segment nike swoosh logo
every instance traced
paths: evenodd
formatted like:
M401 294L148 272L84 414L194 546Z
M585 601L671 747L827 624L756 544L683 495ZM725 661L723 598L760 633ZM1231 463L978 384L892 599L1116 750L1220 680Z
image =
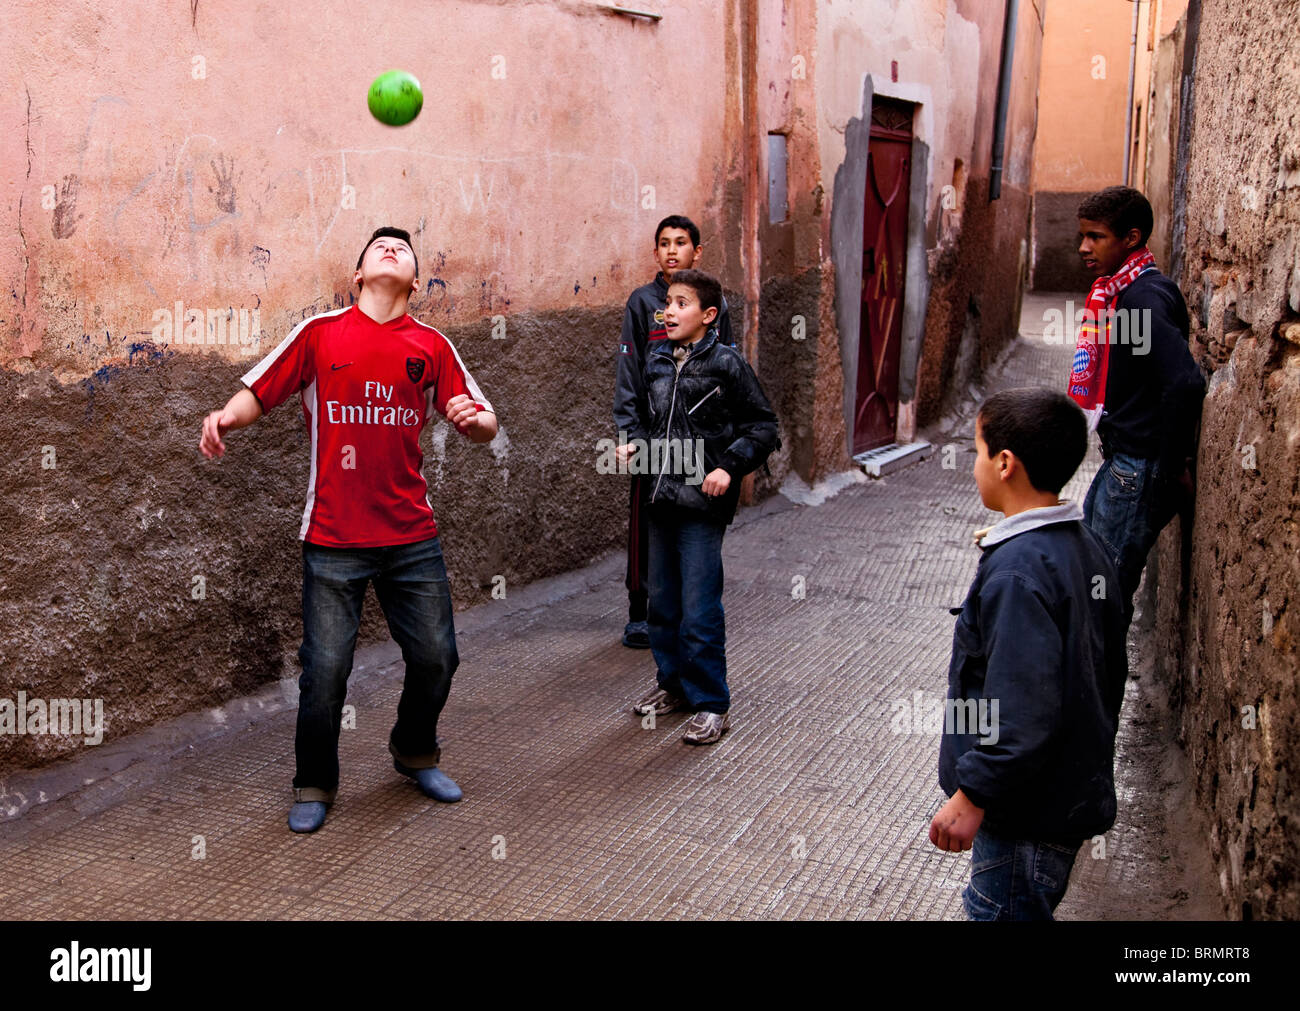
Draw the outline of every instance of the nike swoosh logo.
M331 370L334 371L347 367L354 364L352 361L347 363L339 364L331 364Z

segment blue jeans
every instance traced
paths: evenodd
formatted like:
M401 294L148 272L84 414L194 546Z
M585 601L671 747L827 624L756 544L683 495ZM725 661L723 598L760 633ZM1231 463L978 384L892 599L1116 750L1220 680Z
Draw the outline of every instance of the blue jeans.
M668 506L652 506L649 510L649 635L660 688L685 699L692 711L727 713L731 700L726 680L725 623L722 601L723 571L721 548L726 525L699 512Z
M304 542L303 613L304 636L299 655L302 667L295 747L297 767L293 783L296 800L333 802L339 779L338 744L344 703L367 583L372 582L393 638L401 647L406 674L388 750L409 768L436 767L440 757L436 729L458 661L449 588L439 541L437 537L411 544L371 548L329 548Z
M1052 920L1054 911L1066 892L1072 867L1082 843L1067 845L1038 841L1011 839L993 834L981 827L973 840L971 878L963 894L963 905L969 919L981 921L1008 920Z
M1106 543L1118 570L1126 613L1132 615L1132 603L1149 553L1160 533L1177 512L1177 483L1161 481L1157 461L1116 453L1104 460L1086 494L1083 507L1085 523Z

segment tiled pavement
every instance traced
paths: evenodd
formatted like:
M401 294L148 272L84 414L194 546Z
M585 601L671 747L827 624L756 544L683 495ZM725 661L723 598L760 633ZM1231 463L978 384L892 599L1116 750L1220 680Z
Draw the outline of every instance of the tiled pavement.
M360 651L349 695L357 726L342 734L340 796L321 832L294 836L285 825L293 767L294 680L257 696L88 753L77 763L14 777L0 787L0 812L26 808L0 825L0 907L10 919L685 918L957 919L970 856L936 852L925 834L942 797L936 781L937 736L893 733L896 703L943 695L953 617L977 562L970 531L989 522L969 477L973 454L967 403L930 460L877 482L852 484L819 506L799 506L780 496L744 513L725 541L728 648L734 729L714 748L690 748L678 739L684 715L663 717L649 730L626 707L652 684L653 660L618 643L626 608L619 557L457 615L461 664L441 726L445 768L466 790L463 803L439 806L393 772L385 746L400 687L401 662L392 643ZM1166 796L1175 796L1167 736L1147 677L1131 682L1118 761L1121 815L1101 860L1083 850L1061 916L1069 918L1157 918L1218 915L1201 846L1165 832ZM1047 346L1027 327L988 387L1061 382L1071 349ZM1066 492L1079 499L1097 462L1090 459ZM1044 300L1029 297L1024 318L1040 319ZM446 546L454 579L456 547Z

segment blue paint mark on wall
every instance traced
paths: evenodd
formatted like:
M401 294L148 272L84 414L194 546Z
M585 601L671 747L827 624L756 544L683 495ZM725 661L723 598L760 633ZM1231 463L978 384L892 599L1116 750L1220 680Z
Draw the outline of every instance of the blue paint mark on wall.
M151 341L144 341L131 344L128 349L128 365L134 364L136 355L141 355L146 364L162 361L166 357L175 353L159 347Z

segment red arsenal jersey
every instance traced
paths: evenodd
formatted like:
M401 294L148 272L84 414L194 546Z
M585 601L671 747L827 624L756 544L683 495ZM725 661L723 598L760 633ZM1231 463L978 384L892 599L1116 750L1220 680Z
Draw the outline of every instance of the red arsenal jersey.
M385 324L377 323L355 306L306 319L242 379L267 412L299 392L311 446L310 478L300 538L314 544L335 547L371 547L411 543L436 536L437 529L423 473L419 436L426 422L455 396L467 393L484 411L493 411L450 342L438 331L405 314Z

